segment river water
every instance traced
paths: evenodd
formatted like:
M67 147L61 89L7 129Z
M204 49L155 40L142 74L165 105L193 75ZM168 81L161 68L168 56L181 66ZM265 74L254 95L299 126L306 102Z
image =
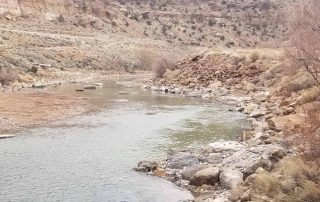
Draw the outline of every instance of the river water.
M198 147L218 139L235 139L247 125L244 115L236 112L230 112L227 105L208 103L200 100L158 93L154 93L138 88L126 88L113 82L106 82L104 87L96 90L81 92L76 92L77 85L62 86L51 90L60 93L66 93L84 97L90 102L98 107L99 111L38 127L32 128L18 132L16 138L0 140L0 201L33 201L37 202L52 201L88 202L94 201L179 201L193 198L191 194L162 179L133 171L132 169L138 161L165 158L167 148ZM129 95L119 95L118 91L127 91Z

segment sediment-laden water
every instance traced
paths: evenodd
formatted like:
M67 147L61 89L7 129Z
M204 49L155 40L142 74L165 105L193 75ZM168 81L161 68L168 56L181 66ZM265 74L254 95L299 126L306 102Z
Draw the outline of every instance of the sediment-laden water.
M198 147L218 139L232 139L237 137L246 125L245 117L240 113L228 111L229 107L221 104L211 104L200 100L151 92L137 88L125 88L112 82L106 82L103 88L90 91L76 92L77 85L63 86L51 90L61 93L66 93L87 98L90 102L99 108L98 112L91 113L39 127L28 129L17 133L15 138L0 140L0 201L77 201L178 201L192 198L191 194L162 179L135 172L132 169L139 160L163 158L166 154L166 150L171 147ZM130 94L118 95L118 91L126 91Z

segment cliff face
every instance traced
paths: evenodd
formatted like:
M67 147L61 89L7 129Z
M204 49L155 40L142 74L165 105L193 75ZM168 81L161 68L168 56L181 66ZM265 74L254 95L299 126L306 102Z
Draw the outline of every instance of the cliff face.
M101 0L0 0L0 14L8 12L16 14L40 14L44 15L48 17L52 16L56 16L60 14L66 15L70 15L80 13L86 13L93 14L101 16L105 14L106 8L106 2Z

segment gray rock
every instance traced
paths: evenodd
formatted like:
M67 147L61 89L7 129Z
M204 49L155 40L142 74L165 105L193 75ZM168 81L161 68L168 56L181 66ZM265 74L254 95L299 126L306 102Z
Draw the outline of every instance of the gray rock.
M138 167L134 168L135 171L142 172L151 172L157 169L158 163L154 161L141 161L138 163Z
M198 158L196 156L189 153L184 152L180 152L178 153L173 155L170 160L169 167L171 168L180 169L198 164L200 162Z
M210 146L214 149L212 150L216 152L231 151L238 151L244 148L245 148L245 146L238 142L234 141L218 141L216 142L210 144Z
M103 87L103 83L93 83L93 85L101 87L102 85Z
M199 171L194 174L190 181L190 184L196 186L200 186L205 184L210 185L215 185L219 180L219 176L220 172L219 168L214 167L210 167Z
M209 167L210 166L206 165L205 165L200 164L196 165L189 167L184 168L181 174L182 178L186 180L189 180L190 182L191 179L195 174L196 173L199 171Z
M252 111L249 116L253 118L257 118L265 115L266 114L265 110L259 109L255 109L257 110Z
M212 153L208 155L205 159L205 161L211 164L218 164L222 162L223 160L223 155L220 153Z
M220 178L219 176L220 183L222 187L222 188L227 189L231 189L235 188L243 183L243 173L237 170L225 169L227 170L223 170L220 174Z
M151 86L150 90L151 89L153 91L160 91L160 88L156 86Z
M47 87L47 84L38 82L34 84L31 86L34 88L43 88Z
M97 86L93 85L86 85L82 88L92 90L97 89Z
M130 94L126 91L121 91L117 93L120 95L126 95Z
M0 135L0 139L4 139L13 138L16 136L14 135Z

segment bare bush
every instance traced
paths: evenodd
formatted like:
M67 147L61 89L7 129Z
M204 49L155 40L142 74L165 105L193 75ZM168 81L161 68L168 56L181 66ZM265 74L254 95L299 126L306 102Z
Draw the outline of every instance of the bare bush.
M152 68L152 64L153 64L155 59L155 55L153 51L152 50L144 49L140 49L136 51L136 57L138 58L139 66L142 70L151 70Z
M316 0L305 0L299 2L290 12L290 19L291 42L292 48L289 48L287 52L289 57L291 58L294 64L304 68L312 77L316 82L318 87L320 84L320 11L320 1Z
M253 52L250 56L251 61L254 62L255 62L260 59L260 54L257 52Z
M303 146L306 156L312 160L317 160L320 154L320 109L316 106L314 106L313 109L305 112L307 116L304 126L297 129L296 130L300 135L298 139Z
M17 77L15 72L9 69L5 69L1 68L0 71L0 82L2 86L4 86L8 85L13 82L14 82Z
M155 63L153 65L153 71L155 75L156 78L163 78L164 74L166 73L167 69L172 70L174 70L175 66L175 64L174 60L168 57L162 56L163 57L159 57L159 59L155 61Z

